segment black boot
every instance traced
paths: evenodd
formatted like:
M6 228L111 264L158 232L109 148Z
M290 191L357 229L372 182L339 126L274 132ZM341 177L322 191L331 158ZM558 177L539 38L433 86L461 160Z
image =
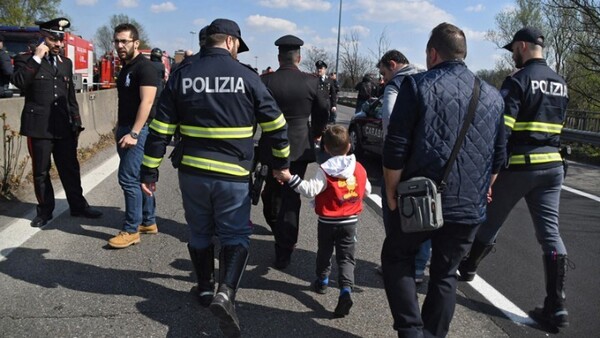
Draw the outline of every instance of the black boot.
M234 304L236 292L243 273L245 269L248 257L248 250L240 244L235 246L225 246L221 248L219 265L220 269L219 274L219 288L217 293L209 307L212 313L219 319L221 330L226 337L241 337L241 331L238 318L236 314Z
M214 289L215 285L214 274L214 247L212 244L208 247L204 249L198 249L192 248L188 243L188 249L193 265L197 277L198 285L192 289L198 296L200 303L203 307L208 307L211 303L214 297Z
M529 312L530 317L539 323L554 329L565 327L569 326L568 317L568 313L565 307L566 296L564 291L565 289L565 281L567 266L567 256L554 254L547 255L546 253L543 258L545 272L546 288L547 295L544 301L544 306L535 309Z
M494 246L495 243L490 244L486 245L476 240L474 240L470 251L468 255L460 264L458 270L460 274L458 281L472 281L475 277L477 268L481 261L487 256Z

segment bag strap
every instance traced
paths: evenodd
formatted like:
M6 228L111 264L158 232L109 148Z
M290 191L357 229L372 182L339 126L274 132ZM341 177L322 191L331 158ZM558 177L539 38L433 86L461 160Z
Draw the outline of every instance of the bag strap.
M438 188L438 191L441 192L445 189L446 185L446 180L448 177L451 170L452 166L458 155L458 153L466 135L468 129L475 116L475 111L478 103L480 91L480 82L479 78L475 76L475 80L474 85L472 96L468 107L468 111L463 124L462 128L454 146L452 152L448 161L441 181Z

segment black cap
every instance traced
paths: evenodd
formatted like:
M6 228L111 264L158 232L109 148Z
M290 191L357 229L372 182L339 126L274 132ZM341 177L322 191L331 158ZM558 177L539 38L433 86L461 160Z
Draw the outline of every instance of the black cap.
M64 38L65 29L70 27L70 21L65 18L58 18L44 22L36 21L35 24L38 25L42 33L60 39Z
M199 35L199 42L201 47L204 46L207 36L207 32L208 26L205 26L200 30Z
M294 50L298 50L305 43L301 39L293 35L285 35L276 40L274 44L279 47L279 51L281 52L285 52Z
M318 69L323 68L327 68L327 64L323 61L322 60L318 60L315 64L316 68Z
M533 43L538 45L544 48L544 37L542 33L538 29L531 27L525 27L517 32L514 36L511 42L502 47L512 52L512 44L517 41L521 41Z
M240 44L237 52L240 53L247 51L249 51L249 49L241 37L241 32L239 27L236 22L226 19L219 18L221 19L215 19L207 28L207 36L215 34L224 34L229 35L235 37L239 40Z

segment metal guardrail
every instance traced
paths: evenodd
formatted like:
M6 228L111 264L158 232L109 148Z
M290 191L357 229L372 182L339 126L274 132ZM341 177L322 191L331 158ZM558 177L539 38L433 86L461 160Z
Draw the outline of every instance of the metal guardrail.
M583 131L572 129L567 128L563 128L561 135L561 141L575 142L589 144L596 146L600 146L600 133L597 132Z

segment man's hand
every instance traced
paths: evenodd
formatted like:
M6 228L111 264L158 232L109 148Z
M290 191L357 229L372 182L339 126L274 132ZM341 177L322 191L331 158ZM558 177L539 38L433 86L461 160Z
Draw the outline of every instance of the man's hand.
M121 148L132 148L136 146L138 141L138 140L133 138L130 134L126 134L118 142Z
M47 47L45 43L43 40L36 48L34 54L40 58L40 59L44 58L48 53L49 51L48 45Z
M288 168L284 169L278 170L273 169L273 175L277 180L280 184L282 184L289 181L290 180L292 176Z
M492 202L492 187L490 186L488 190L486 198L487 198L487 202L488 204Z
M156 191L156 183L154 182L152 183L141 183L141 188L144 193L148 196L152 197L154 192Z
M337 110L337 108L336 107L332 107L331 110L331 112L336 112Z

